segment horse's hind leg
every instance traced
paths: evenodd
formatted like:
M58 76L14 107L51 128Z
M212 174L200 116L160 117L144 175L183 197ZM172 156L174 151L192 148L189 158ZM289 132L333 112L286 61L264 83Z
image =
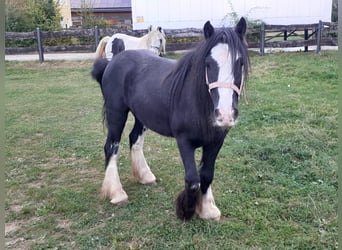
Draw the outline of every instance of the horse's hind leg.
M120 113L118 117L107 113L106 118L107 116L108 130L107 139L104 147L105 157L105 162L106 168L105 177L103 181L101 192L101 196L104 198L109 198L113 204L123 204L128 201L128 197L121 184L118 172L118 163L117 165L118 157L118 153L121 136L127 117L128 112Z
M131 158L132 170L133 174L137 181L143 184L155 184L156 178L150 169L145 159L143 151L143 147L144 137L146 129L138 119L135 119L135 123L133 128L129 136L130 146Z

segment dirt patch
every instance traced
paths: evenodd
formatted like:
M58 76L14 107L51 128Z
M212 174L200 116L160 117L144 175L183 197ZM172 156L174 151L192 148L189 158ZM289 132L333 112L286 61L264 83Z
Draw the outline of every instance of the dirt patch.
M36 217L32 217L30 220L26 221L22 220L18 220L7 223L5 223L5 243L6 249L31 249L31 245L36 241L32 240L29 240L22 237L22 231L24 226L34 224L39 219Z
M17 230L19 226L22 222L23 221L18 222L20 221L13 221L15 222L5 223L5 235L7 235L13 232L17 231Z
M61 219L56 221L58 222L57 228L64 229L69 229L71 225L71 222L68 220L63 220Z

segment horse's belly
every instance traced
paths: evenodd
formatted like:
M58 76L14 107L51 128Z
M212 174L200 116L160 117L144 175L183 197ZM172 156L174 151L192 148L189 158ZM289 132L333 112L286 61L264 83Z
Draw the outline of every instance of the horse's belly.
M172 136L171 130L167 127L169 126L165 126L161 123L154 123L148 124L150 122L147 122L147 125L144 123L143 123L145 127L161 135L169 137L173 137Z
M144 126L153 131L165 136L172 136L172 135L169 123L169 109L167 104L162 101L158 101L152 98L145 99L145 98L130 105L131 112L142 122Z

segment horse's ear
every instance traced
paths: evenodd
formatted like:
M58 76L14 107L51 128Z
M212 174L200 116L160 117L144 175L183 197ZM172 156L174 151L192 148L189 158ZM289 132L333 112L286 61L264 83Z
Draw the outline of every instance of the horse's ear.
M241 17L241 18L235 28L236 33L237 33L242 41L245 41L245 39L247 28L247 23L245 19L246 18Z
M205 39L207 39L212 36L212 35L214 32L214 28L211 24L210 21L207 21L205 24L203 29L204 33Z
M158 26L157 29L159 32L162 32L162 27Z
M152 26L151 24L148 28L148 31L151 32L152 30Z

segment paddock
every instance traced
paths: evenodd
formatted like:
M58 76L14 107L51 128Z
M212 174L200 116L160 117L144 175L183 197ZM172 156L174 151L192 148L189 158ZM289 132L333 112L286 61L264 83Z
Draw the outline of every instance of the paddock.
M184 223L176 219L172 200L183 185L183 167L175 141L148 131L145 140L145 156L157 179L157 185L142 186L131 177L128 135L133 122L130 118L122 136L119 171L130 200L126 206L113 206L99 197L104 170L102 146L105 140L105 129L102 125L102 96L97 84L89 75L93 59L73 61L45 61L42 65L34 61L5 63L5 133L6 139L5 186L6 190L5 213L5 233L6 249L45 249L50 248L77 249L207 249L215 247L219 249L305 249L313 247L320 249L337 249L337 167L338 149L337 136L338 92L337 51L322 51L320 55L300 52L270 54L261 58L257 52L251 52L251 71L247 84L248 104L241 100L239 104L239 120L226 139L216 162L214 190L217 204L221 209L222 217L220 222L204 221L195 216L190 222Z

